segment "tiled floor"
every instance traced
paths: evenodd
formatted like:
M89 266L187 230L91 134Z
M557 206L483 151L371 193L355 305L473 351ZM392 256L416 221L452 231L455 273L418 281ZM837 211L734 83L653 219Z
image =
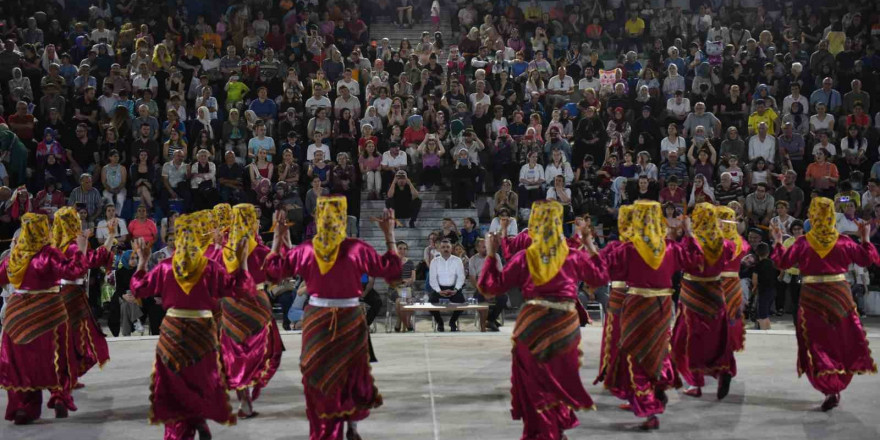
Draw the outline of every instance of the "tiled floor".
M372 368L386 404L359 426L364 439L458 440L463 439L509 440L519 438L521 425L509 417L510 321L501 334L374 334L373 340L380 362ZM795 368L795 337L784 330L768 334L748 334L747 351L738 357L739 376L734 380L730 397L720 403L714 400L714 382L707 387L706 398L692 399L673 392L667 412L662 418L661 430L646 436L657 439L829 439L866 440L880 437L877 409L880 402L880 376L858 376L843 396L842 406L828 415L815 410L823 397L812 389L805 378L797 379ZM102 371L94 370L83 379L87 387L74 393L79 410L66 420L44 419L34 426L17 427L8 422L0 423L0 439L115 439L159 439L163 428L147 425L148 397L147 385L153 358L154 338L134 338L110 341L112 361ZM215 439L308 439L298 362L300 335L287 333L283 338L288 350L282 362L282 369L255 404L261 415L230 428L211 424ZM637 421L631 414L617 410L618 401L591 383L595 375L601 331L597 326L584 329L582 379L598 404L598 411L580 414L582 426L568 432L569 439L642 439L647 435L627 430ZM0 406L5 407L6 394L0 395ZM880 345L880 335L871 341Z

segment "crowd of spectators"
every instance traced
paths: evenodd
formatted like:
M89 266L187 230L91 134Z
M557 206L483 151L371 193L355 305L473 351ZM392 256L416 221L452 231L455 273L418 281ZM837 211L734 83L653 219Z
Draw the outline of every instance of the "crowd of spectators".
M123 251L129 239L144 238L165 253L178 214L223 203L254 202L266 231L276 208L286 210L298 242L314 233L311 218L318 195L333 193L348 196L349 216L359 218L362 194L396 209L403 226L416 227L421 205L420 192L450 189L452 208L490 207L486 214L453 227L464 258L476 252L481 223L496 231L504 222L513 234L527 223L531 202L546 198L562 202L567 220L587 216L604 237L613 238L617 208L642 198L663 202L671 225L700 201L728 205L737 210L740 233L765 240L771 224L792 235L813 196L829 196L839 201L841 233L854 233L860 219L872 223L872 238L880 244L880 99L880 6L871 1L686 0L446 1L413 0L307 1L152 2L145 0L34 2L12 0L0 6L0 89L3 123L0 127L0 236L11 237L23 212L53 213L62 205L78 206L87 229L116 235ZM425 23L421 39L396 43L370 32L371 24L387 17L406 28ZM438 32L440 18L451 20L452 35Z

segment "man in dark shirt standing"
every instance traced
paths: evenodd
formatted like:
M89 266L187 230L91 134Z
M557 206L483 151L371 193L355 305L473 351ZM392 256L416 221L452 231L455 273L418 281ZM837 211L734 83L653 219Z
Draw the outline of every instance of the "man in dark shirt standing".
M133 141L129 153L129 157L132 163L137 159L138 152L143 149L148 152L150 162L155 165L159 163L159 147L158 142L151 138L151 126L145 122L140 125L137 139Z
M88 136L89 126L85 123L79 123L76 128L75 133L75 139L71 142L64 145L66 147L68 158L71 162L71 167L77 175L84 173L93 173L99 165L100 161L98 146L95 141Z
M404 170L397 170L394 181L389 187L385 203L387 208L394 209L397 218L410 218L409 227L414 229L416 220L422 204L419 194Z
M789 205L789 214L796 218L800 218L802 211L805 196L803 190L796 185L798 173L793 170L788 170L785 174L783 180L783 185L776 189L774 196L774 201L786 201Z
M217 174L221 201L225 203L235 204L243 202L243 196L245 173L244 167L237 162L235 152L229 149L224 156L224 162L218 167Z

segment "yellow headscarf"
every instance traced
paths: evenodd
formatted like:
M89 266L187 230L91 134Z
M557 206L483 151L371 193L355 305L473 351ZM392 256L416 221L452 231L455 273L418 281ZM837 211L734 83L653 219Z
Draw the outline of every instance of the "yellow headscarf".
M529 221L528 232L532 243L526 250L526 257L530 274L535 285L539 286L545 284L555 277L564 263L569 251L568 246L563 235L562 217L563 213L563 208L561 204L555 201L537 201L533 203Z
M178 284L185 293L189 294L194 285L198 283L209 260L204 255L204 248L200 245L201 237L205 235L205 223L210 224L210 211L204 210L190 214L182 215L175 221L176 234L175 243L175 251L172 258L173 273Z
M822 197L817 197L812 200L808 214L811 225L810 231L806 233L806 239L815 252L822 258L828 254L837 242L840 233L835 229L836 219L834 203L831 199Z
M215 223L213 211L209 209L205 209L191 214L191 216L195 216L193 220L197 225L195 230L197 233L194 239L203 252L209 248L213 243L213 231L217 228L217 224Z
M257 216L255 207L250 204L238 204L232 210L232 226L229 239L227 244L222 250L223 260L228 273L232 273L238 270L241 263L238 258L238 246L242 239L247 239L248 243L248 255L250 255L258 244L254 232L255 226L259 225L259 220Z
M624 205L619 208L618 215L618 237L621 242L626 242L631 241L633 229L632 230L633 205Z
M720 220L720 228L723 238L733 241L736 245L736 250L734 256L734 258L739 256L743 248L742 236L738 232L737 228L736 215L735 211L731 208L726 206L715 206L717 219Z
M25 274L31 260L43 247L50 244L50 237L48 217L41 214L27 213L22 216L20 234L9 256L7 270L9 281L14 287L19 288L24 279Z
M662 263L666 249L665 237L667 232L662 213L661 205L657 202L642 200L633 203L632 224L632 236L631 240L640 256L655 271Z
M715 206L709 203L700 203L695 206L692 216L694 223L694 234L699 243L708 264L713 266L720 257L723 251L724 245L724 236L720 229Z
M59 209L55 214L52 232L52 245L65 254L69 246L77 237L82 231L82 226L81 219L78 212L74 207L67 206Z
M346 237L347 215L347 199L343 196L318 197L315 217L317 232L313 238L312 243L321 275L326 274L333 266L337 258L339 247Z
M229 231L233 224L233 213L231 205L227 203L222 203L215 206L212 210L213 218L216 223L216 227L223 233Z

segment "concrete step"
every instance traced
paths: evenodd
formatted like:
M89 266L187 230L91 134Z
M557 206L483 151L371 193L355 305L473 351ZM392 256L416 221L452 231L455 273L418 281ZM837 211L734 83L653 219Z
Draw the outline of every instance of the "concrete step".
M361 207L362 211L366 210L373 211L381 211L385 209L385 200L367 200L361 202ZM429 200L422 199L422 210L431 209L446 209L447 205L446 200L439 199Z
M451 193L448 191L419 191L419 198L424 201L431 200L451 200ZM369 193L365 191L362 191L361 196L362 203L365 202L371 202L368 199Z
M417 218L415 230L424 230L428 232L441 229L442 227L442 218L422 218L421 215L418 220ZM370 221L371 225L361 224L360 235L363 237L369 236L370 231L381 231ZM413 230L412 228L409 228L408 221L403 221L406 219L400 221L405 226L396 228L395 233ZM462 217L449 217L456 220L456 224L460 225L460 220L467 216ZM477 218L474 214L472 217Z
M394 233L395 238L407 240L409 239L424 238L429 234L435 230L429 227L420 227L416 228L397 228ZM360 238L365 241L378 240L384 240L384 234L379 228L368 228L360 230Z
M477 213L476 209L462 209L440 208L428 208L423 205L423 207L419 214L418 219L441 219L446 217L454 219L457 223L465 217L477 218ZM362 206L361 213L361 219L369 220L369 216L381 216L384 211L384 204L381 208L371 208Z

